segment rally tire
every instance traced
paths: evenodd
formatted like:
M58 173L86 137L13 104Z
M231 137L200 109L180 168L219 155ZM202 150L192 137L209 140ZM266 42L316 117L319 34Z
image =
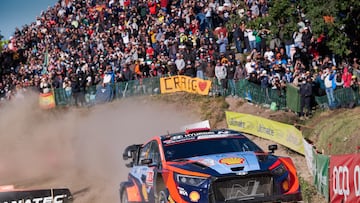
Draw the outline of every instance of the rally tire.
M163 190L159 192L158 197L158 201L156 202L161 203L168 203L168 196L166 191Z
M125 191L123 191L121 197L121 203L128 203L129 202L128 199L127 192Z

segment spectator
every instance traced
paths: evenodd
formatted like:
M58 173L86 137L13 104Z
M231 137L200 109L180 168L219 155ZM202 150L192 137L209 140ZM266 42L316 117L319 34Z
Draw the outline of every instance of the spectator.
M236 69L235 62L234 60L228 60L230 61L226 64L227 73L226 75L230 92L231 96L233 96L234 98L236 91L235 81L234 78Z
M71 82L68 77L65 77L63 84L64 85L62 85L65 91L65 93L67 97L67 98L71 98L72 92L71 86Z
M177 69L177 71L179 75L183 75L184 73L185 67L186 65L184 60L181 54L179 52L176 56L175 64Z
M303 80L301 85L300 86L300 91L299 89L300 95L300 119L303 120L305 115L305 118L307 118L312 115L311 110L312 110L311 105L312 98L313 94L312 89L312 81L311 77L307 77L307 78ZM304 112L304 107L306 110L305 114Z
M190 77L195 77L196 75L196 71L190 60L189 61L188 59L187 64L184 71L184 75Z
M343 70L344 71L342 75L343 87L346 88L350 88L351 85L352 75L348 70L348 68L346 65Z
M331 108L331 109L335 107L335 101L334 94L334 90L336 86L334 86L335 82L333 82L335 77L335 73L334 70L330 71L328 67L327 69L325 69L323 76L324 84L325 82L326 93L328 100L329 107Z
M41 80L40 86L41 92L45 94L50 92L51 90L51 84L50 84L48 79L47 77L43 77Z
M310 20L300 18L297 30L285 32L281 24L279 33L269 33L265 24L257 33L255 27L247 28L248 21L269 15L267 0L247 1L244 8L228 1L152 1L110 1L102 5L103 1L70 1L66 6L61 1L42 13L35 22L16 30L11 40L11 46L4 47L0 57L0 94L1 98L8 98L25 88L31 88L41 92L50 92L50 88L65 88L66 94L73 97L77 105L83 103L83 95L96 85L130 81L135 79L139 81L147 77L159 77L167 75L185 74L194 77L214 79L222 77L219 70L215 72L215 62L220 56L220 67L226 65L226 78L220 80L223 88L233 90L232 80L247 79L251 82L261 85L262 72L266 70L271 87L283 91L285 83L298 84L308 71L312 74L319 71L314 82L322 91L326 78L321 71L336 65L330 56L325 56L318 46L325 36L319 36L318 41L312 36ZM340 84L346 88L354 85L351 75L360 75L358 58L354 58L351 65L343 73L338 72L329 83ZM230 33L224 24L230 20L231 14L241 15L245 20L238 25L233 23ZM230 46L235 45L235 52L249 54L243 66L242 62L235 62ZM326 88L327 96L331 95L330 89ZM332 96L328 102L332 103ZM187 64L189 60L191 68Z
M221 95L224 95L227 88L227 79L226 81L227 74L227 70L224 64L221 63L219 59L218 58L215 68L215 75L217 79L218 83L221 87Z
M226 34L225 36L224 32L220 32L219 35L219 37L217 41L215 42L218 44L219 48L219 52L221 53L225 53L227 49L228 44L228 40Z

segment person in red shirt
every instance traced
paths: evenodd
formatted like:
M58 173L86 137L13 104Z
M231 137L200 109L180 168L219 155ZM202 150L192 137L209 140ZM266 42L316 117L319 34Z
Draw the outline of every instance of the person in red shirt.
M156 2L155 2L151 0L148 2L148 7L151 14L152 15L156 15L157 11L156 10L156 6L157 8Z
M345 88L349 88L351 87L352 75L348 70L348 68L346 65L343 70L342 79L344 82L343 87Z
M154 55L154 50L148 42L146 50L146 56L147 56L151 59L153 59Z

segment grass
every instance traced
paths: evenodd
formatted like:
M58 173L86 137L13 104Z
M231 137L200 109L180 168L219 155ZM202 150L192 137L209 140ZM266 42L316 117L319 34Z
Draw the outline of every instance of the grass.
M345 109L340 109L333 111L322 112L318 112L314 117L314 118L306 122L306 125L313 127L303 131L304 137L305 137L315 142L316 147L321 151L325 152L325 154L333 155L338 154L347 154L356 152L358 147L360 146L360 139L358 139L358 133L360 129L359 123L360 119L360 107L351 110Z
M304 202L311 203L313 199L317 194L317 191L314 185L311 184L306 181L300 175L299 178L301 189L303 200Z

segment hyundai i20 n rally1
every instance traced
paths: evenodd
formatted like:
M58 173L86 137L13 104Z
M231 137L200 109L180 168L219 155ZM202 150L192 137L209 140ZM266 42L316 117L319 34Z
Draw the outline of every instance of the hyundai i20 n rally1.
M290 158L274 156L277 145L269 145L270 152L265 152L253 142L240 132L229 130L192 129L184 132L155 137L145 144L136 144L128 146L125 150L123 156L124 160L130 160L127 166L131 168L128 179L120 184L120 199L122 203L135 202L168 203L183 203L188 202L211 203L256 202L295 202L301 200L301 191L295 167Z

